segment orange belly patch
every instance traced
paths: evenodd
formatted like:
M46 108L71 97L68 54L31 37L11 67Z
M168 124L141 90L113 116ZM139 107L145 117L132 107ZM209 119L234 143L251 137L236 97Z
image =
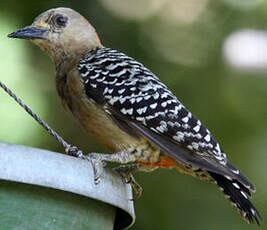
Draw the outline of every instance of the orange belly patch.
M161 156L160 159L160 161L156 162L149 162L136 160L136 162L141 164L150 166L159 167L175 167L177 165L176 161L172 158L168 156Z

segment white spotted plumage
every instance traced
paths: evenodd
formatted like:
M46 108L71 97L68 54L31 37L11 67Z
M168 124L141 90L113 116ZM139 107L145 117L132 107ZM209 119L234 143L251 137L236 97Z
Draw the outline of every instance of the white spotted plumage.
M202 124L172 93L151 71L135 60L118 51L103 47L98 47L85 55L80 61L78 65L78 69L81 75L85 92L89 98L99 104L102 104L111 115L114 111L125 119L133 123L138 127L142 124L145 128L150 130L152 136L155 134L170 140L168 143L176 143L178 149L183 148L188 150L188 155L184 158L189 158L194 162L199 162L194 166L199 175L204 175L206 169L211 177L219 186L226 196L248 221L253 222L254 218L258 224L259 213L246 196L250 194L249 190L254 191L254 186L227 159L219 144L206 128ZM207 168L196 167L196 165L202 165L201 160ZM183 160L183 156L176 156L178 160ZM193 165L185 163L186 167L191 168Z
M205 154L213 158L219 163L225 164L226 160L221 149L215 146L219 145L213 137L208 133L210 133L192 113L187 110L182 104L158 78L149 70L141 64L133 59L117 51L107 48L98 48L90 52L81 60L78 67L81 73L83 81L90 83L85 85L85 90L90 91L91 86L98 89L98 93L102 91L102 95L105 99L105 102L116 108L124 114L131 116L131 119L140 121L152 128L153 126L153 131L163 134L185 145L196 153L201 155ZM159 124L161 120L165 120L167 125L164 128ZM103 85L113 87L103 91ZM139 116L142 115L142 120Z

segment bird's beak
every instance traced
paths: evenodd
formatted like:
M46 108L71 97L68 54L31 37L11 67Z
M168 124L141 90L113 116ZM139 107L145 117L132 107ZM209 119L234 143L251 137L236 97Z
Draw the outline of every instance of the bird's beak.
M8 37L11 38L29 39L46 39L46 35L45 37L46 32L48 32L48 29L39 27L32 25L31 26L27 26L17 30L17 31L14 32L9 34Z

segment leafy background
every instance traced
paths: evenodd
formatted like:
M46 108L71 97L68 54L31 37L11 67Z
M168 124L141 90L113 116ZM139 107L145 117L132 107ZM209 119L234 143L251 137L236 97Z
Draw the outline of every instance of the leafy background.
M143 63L159 76L188 108L203 121L223 147L231 161L245 173L256 184L257 192L253 197L253 201L266 219L267 207L266 153L267 141L267 93L266 62L259 68L236 67L224 57L224 44L230 34L243 29L265 30L267 23L267 1L261 0L135 0L109 0L89 1L49 0L45 1L23 0L0 1L0 79L19 95L26 103L67 140L87 152L95 151L102 152L108 151L99 145L84 133L70 115L66 114L61 107L54 85L54 68L49 58L37 47L27 41L7 39L6 35L18 28L30 24L37 15L47 9L60 6L70 7L80 12L95 26L104 45L124 52ZM151 230L188 229L258 229L256 225L247 225L233 209L215 186L178 173L174 170L161 169L149 174L137 173L136 177L144 189L143 195L135 204L137 219L133 229ZM61 146L49 135L8 96L0 89L0 141L26 145L62 152ZM249 54L245 47L238 51L232 48L232 52L250 58ZM262 229L266 228L267 224L263 223Z

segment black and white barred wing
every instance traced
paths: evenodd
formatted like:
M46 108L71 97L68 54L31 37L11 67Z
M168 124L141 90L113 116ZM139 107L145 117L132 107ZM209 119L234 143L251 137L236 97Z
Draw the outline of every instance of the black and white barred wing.
M233 172L233 170L238 170L225 158L225 164L221 164L215 156L215 158L209 154L194 152L192 148L188 148L189 143L182 141L175 140L168 134L160 133L150 127L139 121L130 117L117 113L113 107L109 107L109 112L111 112L117 121L125 128L125 123L131 127L136 131L137 130L159 147L169 155L179 162L187 165L191 165L207 171L225 195L227 199L229 199L233 206L237 208L243 218L250 223L256 222L259 226L262 218L260 214L248 197L251 196L250 190L254 191L255 189L253 185L239 172ZM174 120L159 116L158 122L154 120L155 124L161 124L163 120L165 123L174 122ZM206 148L202 148L203 152Z
M179 162L189 166L193 166L205 170L217 173L235 179L239 181L251 190L254 190L254 186L249 182L247 178L240 173L238 169L234 167L226 157L225 153L221 151L220 146L207 129L202 125L200 121L193 116L173 95L167 93L168 91L158 90L154 93L147 93L141 94L137 97L126 99L121 105L120 101L114 102L114 98L108 101L108 110L116 119L122 123L126 123L135 130L137 130L159 147L169 155ZM140 100L134 110L132 104L134 100Z
M217 142L210 133L192 113L185 108L182 104L154 74L140 63L118 51L102 47L104 48L98 48L88 53L80 62L78 67L85 85L85 90L89 98L94 99L97 103L105 105L107 110L114 116L118 123L125 127L125 123L133 129L141 133L157 145L168 154L176 160L189 166L194 166L209 171L221 174L238 180L251 190L255 189L253 185L228 161L225 154L221 149Z
M255 221L259 223L260 214L247 197L251 191L255 191L254 186L227 159L225 154L211 134L191 112L185 108L182 104L157 77L141 64L133 59L117 51L102 47L89 52L80 62L78 67L82 77L85 87L85 91L88 97L97 103L103 105L106 110L113 118L116 123L130 134L135 135L140 133L164 151L170 156L179 162L189 166L193 166L208 171L227 197L240 212L244 218L250 222Z

